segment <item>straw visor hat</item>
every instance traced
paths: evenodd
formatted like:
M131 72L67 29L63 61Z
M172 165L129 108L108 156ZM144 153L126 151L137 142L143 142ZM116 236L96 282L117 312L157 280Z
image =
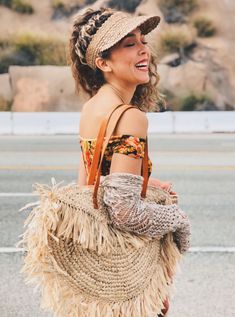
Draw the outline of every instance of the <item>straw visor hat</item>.
M87 49L86 54L86 59L87 63L91 68L95 69L96 67L95 60L99 53L105 51L113 46L130 32L139 27L142 33L146 34L156 28L160 20L160 17L155 15L135 16L125 12L117 11L110 16L102 25L95 34L92 39Z

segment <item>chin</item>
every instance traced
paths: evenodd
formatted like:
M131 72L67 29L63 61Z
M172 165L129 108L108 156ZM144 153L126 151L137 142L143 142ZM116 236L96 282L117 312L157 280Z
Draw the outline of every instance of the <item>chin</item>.
M150 80L150 76L149 72L141 72L137 70L137 71L135 70L133 74L138 85L141 84L145 84L149 82Z
M150 80L149 76L148 78L147 76L146 79L140 79L138 80L138 84L147 84Z

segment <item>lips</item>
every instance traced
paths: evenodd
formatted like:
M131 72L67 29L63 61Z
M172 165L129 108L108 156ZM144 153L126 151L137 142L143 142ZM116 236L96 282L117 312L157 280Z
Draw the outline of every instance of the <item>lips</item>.
M149 60L146 59L142 60L135 64L135 67L140 71L144 71L144 72L148 71L149 67L148 69L148 61Z

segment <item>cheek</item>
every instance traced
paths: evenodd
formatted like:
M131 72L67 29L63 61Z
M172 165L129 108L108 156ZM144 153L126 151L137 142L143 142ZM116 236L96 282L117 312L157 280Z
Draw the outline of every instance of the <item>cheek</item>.
M119 69L121 68L130 67L134 67L134 65L136 58L136 52L133 51L135 50L120 50L120 51L115 53L113 56L113 62L114 60L116 65Z

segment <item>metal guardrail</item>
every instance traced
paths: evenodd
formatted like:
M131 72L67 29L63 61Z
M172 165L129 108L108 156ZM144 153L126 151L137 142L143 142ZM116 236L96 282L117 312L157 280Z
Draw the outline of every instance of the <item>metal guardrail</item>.
M146 113L149 121L149 133L202 133L225 132L235 132L235 111L209 111L177 112L165 111L167 112L153 113ZM80 116L80 112L0 112L0 134L9 135L43 135L66 134L78 134Z

